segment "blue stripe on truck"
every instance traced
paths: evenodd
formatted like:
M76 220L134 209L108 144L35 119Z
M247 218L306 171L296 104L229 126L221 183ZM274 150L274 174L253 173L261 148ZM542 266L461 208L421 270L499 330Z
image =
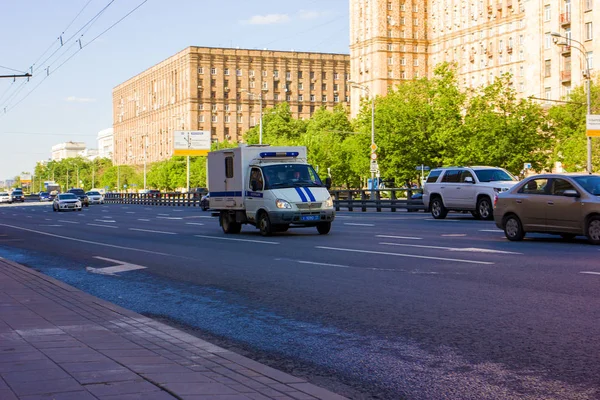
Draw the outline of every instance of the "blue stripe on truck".
M302 202L307 202L307 199L304 193L301 189L302 188L296 187L295 189L299 195L301 199Z
M311 202L314 202L316 200L314 196L308 187L304 187L304 189L306 192Z
M240 197L242 196L242 192L240 191L225 191L223 192L211 192L209 193L211 198L218 197Z

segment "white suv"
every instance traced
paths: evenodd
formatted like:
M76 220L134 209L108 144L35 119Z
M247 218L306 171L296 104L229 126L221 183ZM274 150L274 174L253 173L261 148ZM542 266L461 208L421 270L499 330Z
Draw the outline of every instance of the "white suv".
M481 166L473 167L449 167L435 169L431 171L423 188L423 202L434 218L439 219L444 219L449 211L470 211L475 218L489 220L493 219L493 207L496 196L500 192L506 191L519 181L507 171L501 168Z

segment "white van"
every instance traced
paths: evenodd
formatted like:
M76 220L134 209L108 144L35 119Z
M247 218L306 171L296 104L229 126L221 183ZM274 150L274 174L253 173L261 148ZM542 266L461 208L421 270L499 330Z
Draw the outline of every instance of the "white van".
M219 212L220 224L225 233L240 233L242 223L256 226L264 237L276 232L285 232L290 227L316 227L320 234L328 234L335 216L332 198L312 166L306 162L306 148L301 146L285 147L273 147L266 145L241 145L240 147L216 151L208 153L208 183L210 194L210 208Z

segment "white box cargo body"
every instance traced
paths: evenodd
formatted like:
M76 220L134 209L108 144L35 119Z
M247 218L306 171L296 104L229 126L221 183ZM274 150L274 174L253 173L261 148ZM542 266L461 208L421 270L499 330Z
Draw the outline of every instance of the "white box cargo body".
M220 212L220 223L226 233L239 233L242 224L251 224L260 229L263 235L285 231L291 226L314 226L323 234L328 233L335 214L332 200L327 189L320 180L313 168L306 161L306 148L302 146L273 147L265 145L240 146L240 147L209 152L207 164L210 195L210 208Z

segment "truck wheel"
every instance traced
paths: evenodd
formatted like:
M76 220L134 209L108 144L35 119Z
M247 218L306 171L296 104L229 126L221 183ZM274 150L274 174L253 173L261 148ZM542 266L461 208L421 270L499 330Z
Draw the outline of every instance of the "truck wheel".
M269 236L271 235L273 231L271 223L267 213L266 212L262 212L258 220L258 227L262 236Z
M491 202L489 198L487 197L482 197L478 200L477 205L477 213L479 214L480 218L485 220L489 220L493 219L493 207Z
M319 234L324 235L329 233L331 228L331 222L322 222L317 225L317 230Z
M240 233L241 229L241 223L238 223L234 221L232 221L229 215L225 213L221 213L220 216L222 229L225 234L235 234Z
M448 211L444 205L442 200L441 197L437 196L436 197L432 199L430 207L431 211L431 213L434 219L444 219L447 215Z

